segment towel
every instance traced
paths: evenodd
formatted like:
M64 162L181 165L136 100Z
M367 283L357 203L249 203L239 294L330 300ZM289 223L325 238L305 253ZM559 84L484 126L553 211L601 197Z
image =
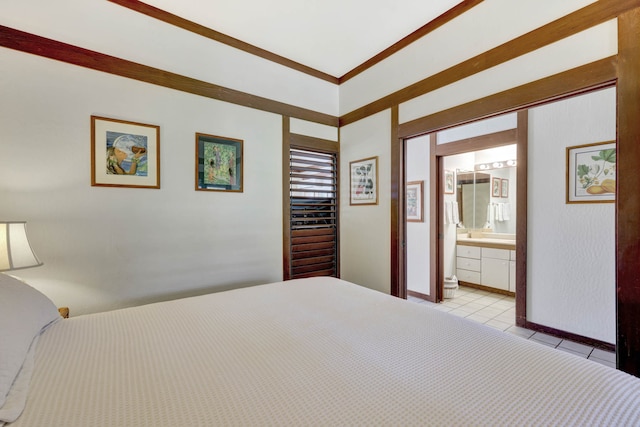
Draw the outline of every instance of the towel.
M510 204L508 203L504 203L503 210L503 220L506 221L510 220Z
M453 201L451 202L452 208L452 212L453 224L457 224L456 225L460 222L459 215L459 208L458 203L457 201Z

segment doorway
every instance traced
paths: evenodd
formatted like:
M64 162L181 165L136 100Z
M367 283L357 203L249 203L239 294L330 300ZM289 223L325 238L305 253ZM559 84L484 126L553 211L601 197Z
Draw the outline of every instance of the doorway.
M523 266L518 267L516 241L518 222L526 220L526 211L518 218L518 199L523 196L526 201L526 178L523 186L519 184L517 167L518 151L524 152L522 170L526 170L526 112L508 114L408 140L404 142L407 189L410 183L437 182L437 185L426 186L422 200L427 212L437 213L417 223L407 217L406 230L407 294L433 302L440 302L451 295L451 290L443 287L454 277L461 285L512 296L518 295L517 278L526 276L517 272L519 268L524 271L525 257L521 257ZM526 319L526 292L522 292L516 318ZM524 230L522 242L526 242L526 222L519 227ZM521 287L527 286L521 278ZM485 274L480 271L483 263Z

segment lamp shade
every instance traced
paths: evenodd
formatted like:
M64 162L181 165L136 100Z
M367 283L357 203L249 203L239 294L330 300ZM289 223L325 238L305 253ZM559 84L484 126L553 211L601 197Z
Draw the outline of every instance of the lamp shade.
M0 221L0 271L7 271L38 266L43 264L37 257L31 248L26 233L26 222L22 221L6 222Z

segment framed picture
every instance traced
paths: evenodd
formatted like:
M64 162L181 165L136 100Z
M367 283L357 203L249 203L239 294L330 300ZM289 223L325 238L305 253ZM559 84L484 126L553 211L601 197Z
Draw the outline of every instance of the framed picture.
M378 204L378 156L350 162L350 205L374 205Z
M444 173L444 193L447 194L452 194L454 193L455 183L455 172L450 170L445 170Z
M509 183L508 179L501 179L500 181L500 185L501 197L504 198L508 198L509 196Z
M196 133L195 178L195 189L201 191L220 191L243 192L243 140L199 133Z
M492 181L492 197L501 197L501 180L502 179L493 177L491 183Z
M160 141L159 126L126 121L94 116L91 117L91 186L146 188L160 189Z
M616 183L616 141L607 141L598 143L567 147L567 180L566 203L611 203L615 201Z
M407 222L423 222L423 214L424 210L423 205L423 181L415 181L406 183L406 218Z

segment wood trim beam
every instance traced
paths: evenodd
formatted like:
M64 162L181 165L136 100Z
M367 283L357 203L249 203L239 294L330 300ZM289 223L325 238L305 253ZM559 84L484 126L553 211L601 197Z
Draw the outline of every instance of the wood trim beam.
M291 279L291 250L290 197L290 142L291 138L290 127L290 118L287 116L282 116L282 205L283 237L283 280L287 280Z
M548 77L474 101L415 120L400 125L400 137L405 138L412 137L472 121L522 109L527 108L542 102L547 102L560 99L591 90L600 86L605 87L614 84L617 77L617 58L613 56L580 67Z
M517 145L516 196L516 300L516 316L515 320L517 326L525 327L527 320L526 314L527 290L527 239L528 221L527 217L528 207L528 122L529 111L525 109L517 112L517 133L516 137Z
M0 25L0 46L99 71L197 95L247 107L331 126L337 126L339 121L337 117L250 94L148 66L104 54Z
M290 133L290 146L294 146L297 148L305 148L313 150L318 150L328 152L335 153L339 152L339 142L298 134Z
M435 154L439 156L446 156L492 148L516 143L518 137L516 128L507 130L459 140L435 146Z
M442 157L436 154L437 146L437 134L434 132L429 134L429 179L433 184L429 186L430 198L430 212L434 213L430 216L429 232L431 236L429 240L430 261L429 259L430 266L429 283L431 302L441 302L444 296L443 269L444 240L443 236L444 200L444 161Z
M616 270L617 306L617 368L633 375L640 376L640 277L638 271L640 256L640 175L637 171L637 166L640 162L640 83L638 75L640 68L640 8L621 14L618 20L618 84L617 88L618 124L616 211Z
M465 0L460 3L399 41L355 68L339 78L339 83L342 84L354 77L379 63L431 32L461 15L482 2L484 0Z
M640 7L640 0L599 0L579 10L490 50L424 79L418 82L346 114L340 116L340 126L347 125L384 110L435 90L540 48L614 18L623 13L636 7Z
M335 84L339 83L338 78L271 52L214 30L212 29L137 0L107 0L111 2L166 23L183 29L251 54L309 75L329 82Z
M404 269L405 264L404 260L405 256L405 222L400 220L404 215L404 209L402 209L404 201L404 193L403 189L405 180L404 173L404 142L398 137L399 115L398 105L391 108L391 187L391 237L391 264L390 291L391 295L406 299L407 295L406 276Z

